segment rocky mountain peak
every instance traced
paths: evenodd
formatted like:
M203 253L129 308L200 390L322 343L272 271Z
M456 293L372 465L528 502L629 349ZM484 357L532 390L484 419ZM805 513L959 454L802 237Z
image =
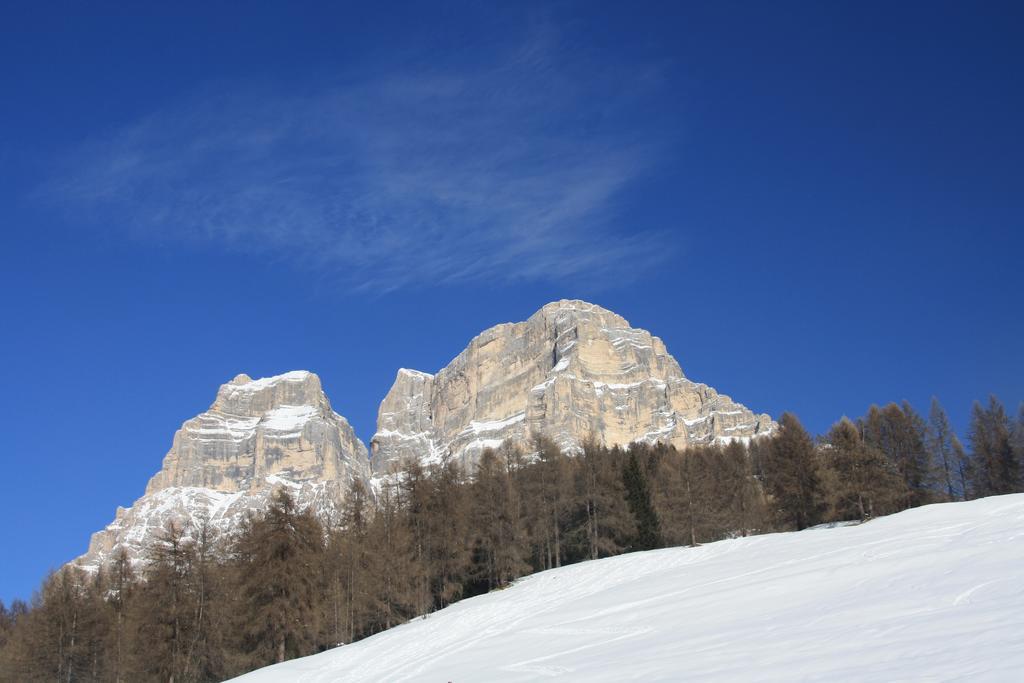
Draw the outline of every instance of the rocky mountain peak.
M210 410L235 415L255 416L283 406L304 406L329 407L329 403L324 393L318 376L312 372L301 370L294 371L271 377L254 380L244 374L239 374L227 384L222 385L218 391L216 399Z
M695 443L751 438L775 429L767 415L757 415L707 386L689 381L660 338L630 325L624 318L597 305L577 300L562 300L545 305L524 322L499 324L477 335L453 361L435 375L402 370L378 411L378 430L371 441L373 469L383 473L411 456L428 462L451 456L471 465L487 447L493 448L508 440L528 450L533 436L546 435L568 450L577 449L589 435L608 445L644 441L665 441L681 447Z
M260 478L270 474L283 474L296 481L313 480L335 474L339 468L338 459L363 458L367 452L345 419L333 411L318 376L308 371L292 371L281 375L253 380L244 374L221 386L209 410L185 422L176 434L161 470L149 483L148 493L170 486L198 486L224 491L242 491L259 484ZM322 436L332 436L328 443L322 443Z
M619 315L598 305L580 300L567 300L563 299L546 304L533 315L542 316L550 320L561 319L577 319L581 318L594 319L599 319L617 326L629 327L629 323Z
M145 495L127 509L119 509L115 522L94 536L88 553L79 563L87 565L97 563L119 546L138 556L170 520L189 521L193 527L205 518L220 528L232 528L247 510L262 507L274 488L288 486L303 504L314 505L320 513L331 515L354 480L369 478L368 451L344 418L334 412L317 376L309 371L295 371L255 380L242 373L220 387L209 410L185 422L175 435L160 471L150 479Z
M379 408L371 457L346 420L333 410L317 375L303 369L257 380L241 373L219 388L210 409L185 422L175 434L160 471L151 478L145 494L128 509L119 508L114 522L94 535L88 552L77 563L96 567L120 547L139 558L169 521L178 521L193 529L207 521L217 529L231 531L250 510L263 508L275 487L288 486L302 506L310 506L330 522L354 480L369 482L372 470L384 474L411 457L429 465L452 457L472 467L484 451L508 441L529 452L537 435L549 436L565 450L575 450L590 436L607 445L663 441L678 446L750 438L771 432L776 426L767 415L758 415L707 386L688 380L661 340L605 308L581 300L560 300L543 306L525 321L499 324L480 333L450 363L435 374L401 368Z

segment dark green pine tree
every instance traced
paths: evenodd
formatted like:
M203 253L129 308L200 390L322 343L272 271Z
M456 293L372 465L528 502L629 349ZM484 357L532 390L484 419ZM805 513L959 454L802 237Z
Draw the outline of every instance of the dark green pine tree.
M627 503L636 522L637 530L636 538L633 546L633 550L648 550L661 547L663 543L659 519L652 504L651 495L646 477L641 468L635 452L631 451L624 466L622 475Z

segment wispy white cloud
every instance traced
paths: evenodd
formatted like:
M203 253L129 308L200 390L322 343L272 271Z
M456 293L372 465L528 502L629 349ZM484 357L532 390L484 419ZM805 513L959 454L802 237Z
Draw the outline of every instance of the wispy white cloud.
M383 290L428 283L531 281L620 276L665 257L664 245L657 234L639 229L618 208L622 191L651 168L657 157L655 135L635 125L647 74L635 69L602 65L566 54L546 32L506 56L472 67L377 73L302 94L250 90L210 94L153 115L77 150L45 193L70 209L85 224L116 225L145 240L190 242L261 254L269 253L338 274L352 286Z

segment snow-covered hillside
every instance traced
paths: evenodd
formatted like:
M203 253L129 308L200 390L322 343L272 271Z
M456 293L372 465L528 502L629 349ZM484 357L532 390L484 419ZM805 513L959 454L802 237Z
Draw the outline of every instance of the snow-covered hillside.
M355 681L526 681L552 677L573 680L851 681L1024 680L1024 494L962 503L928 506L860 525L730 540L695 548L666 549L589 562L536 574L503 591L481 596L354 644L242 676L245 683Z

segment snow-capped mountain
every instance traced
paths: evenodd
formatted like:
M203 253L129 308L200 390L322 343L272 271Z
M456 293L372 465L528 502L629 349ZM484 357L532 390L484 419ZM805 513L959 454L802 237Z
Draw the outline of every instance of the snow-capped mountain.
M211 409L185 422L176 434L159 472L151 478L144 495L129 508L118 508L114 522L93 535L87 554L77 562L86 567L104 562L117 547L124 547L132 557L139 557L170 520L187 521L191 532L206 518L217 530L228 531L235 528L247 511L263 509L273 489L286 485L304 507L309 505L329 519L354 479L369 479L368 452L345 419L333 411L315 373L295 371L255 381L242 374L220 387Z
M409 457L429 464L449 455L471 466L486 447L496 447L507 440L529 451L534 435L548 435L565 449L576 449L589 436L607 445L662 441L679 446L754 437L772 432L776 424L766 415L758 415L711 388L687 379L660 339L630 325L615 313L583 301L559 301L547 305L524 322L499 325L479 334L460 355L435 375L403 369L380 406L372 458L345 418L334 412L317 376L304 370L256 380L242 374L220 387L211 409L185 422L176 434L159 472L151 479L144 495L128 508L118 508L114 522L94 535L87 553L76 562L87 567L104 563L121 546L137 559L170 521L189 522L188 532L208 520L217 531L232 531L248 511L263 509L276 486L290 487L298 503L330 521L354 480L369 482L372 473L383 474Z
M587 302L562 300L548 304L524 322L496 325L474 338L466 349L435 375L402 368L378 411L378 429L371 441L373 471L382 473L406 458L437 459L448 454L471 465L487 447L496 447L507 439L528 450L533 435L548 435L565 449L576 449L590 435L606 445L662 441L681 447L718 440L745 439L770 432L776 426L767 415L758 415L708 386L689 380L659 338L631 326L622 316Z

